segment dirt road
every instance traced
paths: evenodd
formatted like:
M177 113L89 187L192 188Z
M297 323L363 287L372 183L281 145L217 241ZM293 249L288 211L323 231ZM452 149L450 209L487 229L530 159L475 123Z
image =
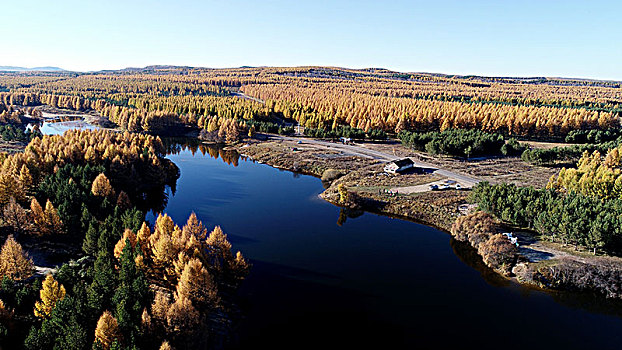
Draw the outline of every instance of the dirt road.
M310 145L331 150L337 150L347 154L375 159L386 162L396 159L396 156L386 153L355 145L348 145L326 141L303 138L274 135L270 135L270 139L287 141L295 143L301 142L301 145ZM412 159L415 167L430 169L431 172L456 181L466 188L470 188L481 181L480 179L445 169L439 168L431 164Z

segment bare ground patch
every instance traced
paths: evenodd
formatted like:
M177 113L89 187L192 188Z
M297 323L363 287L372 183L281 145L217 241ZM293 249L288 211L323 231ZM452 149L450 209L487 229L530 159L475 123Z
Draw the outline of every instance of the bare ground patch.
M413 159L432 164L438 167L450 170L456 172L476 177L494 184L503 183L514 183L520 186L533 186L537 188L542 188L546 186L550 177L558 173L560 169L536 166L523 161L518 157L494 157L465 160L450 157L434 156L424 153L417 152L404 146L396 142L383 144L379 143L365 143L360 146L379 151L396 155L396 157L404 157L408 156Z

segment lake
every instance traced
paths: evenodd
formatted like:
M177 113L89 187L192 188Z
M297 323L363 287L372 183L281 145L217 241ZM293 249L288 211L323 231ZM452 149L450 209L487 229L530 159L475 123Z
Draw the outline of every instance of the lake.
M576 349L593 348L614 349L622 344L622 323L620 303L590 296L567 293L549 293L532 289L501 279L484 266L471 248L454 241L448 234L424 225L367 213L345 213L341 209L318 198L324 187L319 179L276 169L237 157L236 153L202 147L203 151L180 146L167 156L180 168L181 174L175 189L167 188L168 202L165 210L181 227L192 210L211 229L215 225L221 226L236 250L241 250L254 266L241 287L239 305L241 318L227 349L287 349L296 348L323 349L450 348L555 348ZM153 222L153 212L147 218Z
M43 115L44 120L41 123L40 130L43 135L62 135L65 131L74 129L93 130L100 129L100 127L90 123L85 120L84 115L78 114L53 114L44 112Z

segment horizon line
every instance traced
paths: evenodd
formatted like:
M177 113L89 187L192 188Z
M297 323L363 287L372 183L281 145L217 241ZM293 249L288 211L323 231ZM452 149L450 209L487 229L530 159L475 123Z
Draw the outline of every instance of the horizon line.
M227 67L219 67L199 66L176 64L149 64L142 67L138 66L128 66L121 68L107 68L95 70L75 70L62 68L58 66L45 65L41 66L28 67L8 65L0 65L3 68L16 68L20 70L0 70L0 73L24 73L41 72L52 73L56 72L75 73L87 73L110 72L132 69L145 69L151 67L165 67L207 69L219 70L232 69L257 68L303 68L307 67L328 68L358 70L381 69L397 73L410 74L424 74L465 77L496 78L517 78L521 79L538 78L558 79L567 80L578 80L608 82L622 82L622 80L607 78L560 76L538 75L497 75L474 73L448 73L428 71L403 71L379 66L375 67L370 66L368 67L354 68L345 66L327 65L293 65L289 66L251 65L246 65ZM44 68L51 68L54 70L41 70Z

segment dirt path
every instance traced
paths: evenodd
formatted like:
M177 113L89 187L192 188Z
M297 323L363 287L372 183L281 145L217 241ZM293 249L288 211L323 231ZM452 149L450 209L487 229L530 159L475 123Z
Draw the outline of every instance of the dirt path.
M241 92L233 92L232 95L236 96L236 97L253 101L263 104L265 103L263 100L253 97L247 95Z
M443 180L434 181L429 183L411 186L397 187L391 188L391 191L401 194L408 194L426 192L431 190L429 186L435 185L440 187L446 184L447 179L441 179ZM470 188L462 183L457 182L463 189ZM455 183L453 186L452 188L455 188Z
M390 154L356 145L348 145L326 141L304 138L270 135L270 139L278 139L295 143L300 142L300 145L311 145L330 150L337 150L352 155L375 159L386 162L399 158ZM462 174L446 169L439 168L431 164L419 161L412 158L415 167L429 169L432 173L440 175L448 179L456 181L464 187L468 188L472 187L481 181L480 179L470 176Z

